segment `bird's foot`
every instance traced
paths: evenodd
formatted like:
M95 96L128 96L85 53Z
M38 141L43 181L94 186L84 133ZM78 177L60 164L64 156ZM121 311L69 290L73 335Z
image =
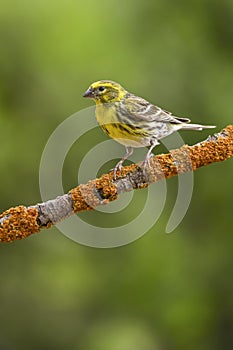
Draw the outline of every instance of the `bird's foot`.
M122 165L123 161L121 159L116 165L113 170L114 174L114 180L116 180L117 176L117 171L121 171L122 167Z
M126 153L120 161L118 162L113 170L114 172L114 180L116 180L117 174L118 169L120 171L121 171L123 162L131 155L132 155L133 151L133 148L131 147L126 147Z
M143 173L143 174L146 178L147 174L146 169L147 167L150 169L151 169L150 158L153 157L153 154L149 154L151 155L147 155L143 162L141 164L142 169Z

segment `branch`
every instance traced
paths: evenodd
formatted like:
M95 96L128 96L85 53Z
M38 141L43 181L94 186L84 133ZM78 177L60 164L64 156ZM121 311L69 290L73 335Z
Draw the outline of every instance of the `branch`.
M173 150L168 153L155 156L150 159L151 168L147 170L147 177L144 176L139 164L133 164L122 168L122 171L117 173L118 178L114 180L112 171L94 180L90 180L87 184L82 184L71 190L67 193L52 200L32 206L26 207L21 205L7 210L0 215L0 242L9 242L21 239L38 232L43 228L48 228L65 219L75 213L87 210L91 210L100 205L104 205L117 199L120 193L147 187L152 183L156 182L165 178L170 178L180 173L185 173L199 168L215 162L221 162L233 156L233 125L229 125L219 133L209 137L204 141L192 146L185 145L178 149Z

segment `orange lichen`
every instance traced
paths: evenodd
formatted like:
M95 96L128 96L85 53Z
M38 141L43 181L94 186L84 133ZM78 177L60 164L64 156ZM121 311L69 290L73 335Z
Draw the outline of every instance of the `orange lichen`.
M117 188L115 184L113 182L112 173L111 175L107 174L105 174L100 177L100 178L95 180L95 185L98 192L103 200L107 200L107 202L106 203L114 200L117 199Z
M37 209L32 207L27 208L23 206L17 206L17 207L9 209L0 215L0 218L6 217L0 229L0 242L10 242L15 240L19 240L39 231L39 227L37 223L37 219L38 213Z
M93 191L92 193L93 185L93 181L89 181L86 185L80 185L76 187L70 191L73 203L73 211L76 212L82 211L85 210L92 210L93 208L91 204L91 197L93 200Z
M73 208L74 212L79 212L85 210L92 210L98 205L102 204L102 205L114 200L117 198L117 190L116 186L112 181L110 174L104 174L101 178L89 181L87 184L83 184L78 186L70 191L72 198L73 204Z
M36 206L27 208L23 206L12 208L0 215L0 242L9 242L21 239L39 231L43 227L51 227L56 220L50 220L58 215L48 215L50 214L57 214L56 210L59 206L60 201L63 200L61 207L66 209L59 219L63 219L72 213L81 211L94 209L98 205L106 204L118 198L118 194L138 188L146 188L150 183L175 176L179 173L184 173L215 162L223 161L233 156L233 125L230 125L217 134L210 137L205 141L193 146L184 145L179 149L172 150L167 154L163 154L155 156L150 159L150 167L147 167L145 176L139 164L132 164L121 169L121 171L117 171L117 179L115 180L113 176L113 171L103 175L98 179L92 180L71 190L68 195L61 196L54 200L46 202ZM64 196L68 197L64 201ZM53 207L50 203L53 202Z
M207 165L214 162L220 162L225 160L233 156L233 126L231 125L222 130L221 134L222 136L217 136L216 141L213 136L212 139L205 141L193 146L186 146L189 151L190 157L192 161L193 171L200 167Z

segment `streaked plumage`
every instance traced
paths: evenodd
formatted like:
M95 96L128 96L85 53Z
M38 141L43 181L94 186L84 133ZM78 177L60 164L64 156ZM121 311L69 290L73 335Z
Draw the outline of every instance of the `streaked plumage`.
M150 165L149 160L152 150L159 142L159 140L178 130L201 130L207 128L213 128L216 126L211 126L195 124L189 124L191 119L175 117L171 113L156 106L150 103L144 99L126 91L121 85L115 82L107 80L102 80L94 83L90 86L83 96L94 99L96 104L96 117L99 124L105 133L112 138L126 147L126 154L116 166L114 169L114 176L116 179L116 171L121 169L123 163L133 152L133 148L146 146L150 146L143 164L143 170L145 171L146 165Z

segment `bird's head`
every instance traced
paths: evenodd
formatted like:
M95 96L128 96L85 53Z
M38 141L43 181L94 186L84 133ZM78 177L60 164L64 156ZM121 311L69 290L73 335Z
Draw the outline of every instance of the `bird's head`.
M91 98L95 100L96 104L117 102L121 100L127 93L127 91L119 84L115 82L106 80L99 80L101 81L94 82L88 89L84 94L83 97L86 97Z

